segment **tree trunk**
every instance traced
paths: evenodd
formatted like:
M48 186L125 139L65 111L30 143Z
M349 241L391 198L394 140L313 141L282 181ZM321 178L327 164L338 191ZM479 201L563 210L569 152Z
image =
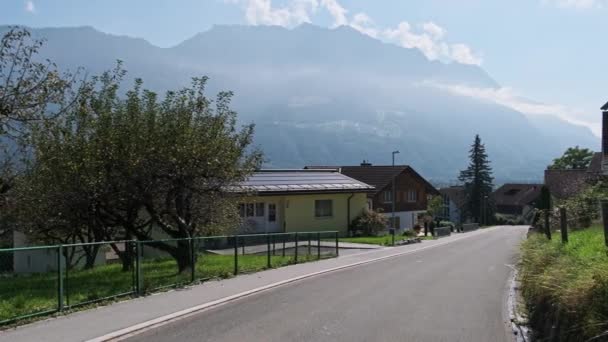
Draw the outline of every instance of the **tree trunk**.
M132 247L130 243L125 243L125 250L121 251L115 243L109 245L111 246L111 247L121 261L122 265L122 271L124 272L131 271L133 268L133 249L132 251L133 245Z
M98 245L93 245L91 246L82 246L83 250L85 253L85 262L84 269L91 269L95 266L95 262L100 246Z
M190 240L181 240L177 242L177 247L173 255L176 260L178 267L178 272L181 273L192 270L193 265L192 260L190 249Z

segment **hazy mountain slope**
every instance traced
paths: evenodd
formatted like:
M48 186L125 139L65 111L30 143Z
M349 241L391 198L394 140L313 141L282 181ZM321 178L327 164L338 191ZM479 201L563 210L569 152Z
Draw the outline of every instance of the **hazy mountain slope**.
M307 164L355 164L364 159L377 163L390 163L390 151L400 149L399 162L411 164L428 177L440 181L454 180L467 163L468 147L478 132L487 146L498 180L539 180L546 165L568 146L578 145L596 149L600 142L589 130L554 118L528 118L513 110L449 93L427 85L430 80L435 83L462 84L478 87L497 87L496 82L479 67L428 61L418 50L402 48L375 40L350 28L324 29L308 24L292 30L276 27L219 26L171 48L159 48L139 39L107 35L91 28L37 29L35 35L49 39L42 54L70 70L82 65L91 75L112 68L117 58L123 60L130 77L142 77L148 87L160 91L186 85L193 76L210 75L209 94L226 89L235 91L234 105L242 121L257 123L256 142L265 150L270 167L300 167Z

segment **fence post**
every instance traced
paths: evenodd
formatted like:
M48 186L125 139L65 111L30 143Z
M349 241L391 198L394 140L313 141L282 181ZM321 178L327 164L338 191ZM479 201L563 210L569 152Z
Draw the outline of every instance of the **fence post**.
M339 233L337 230L335 233L335 246L336 256L339 256Z
M552 239L551 235L550 222L550 214L549 209L546 209L545 212L544 222L545 228L545 233L548 240L550 240Z
M135 259L136 265L135 272L136 286L136 290L137 296L139 296L143 295L143 286L142 267L142 263L143 249L140 241L135 241Z
M58 292L58 311L63 311L64 307L64 291L63 287L64 283L63 284L64 278L64 263L62 262L63 254L63 246L60 244L57 248L57 260Z
M195 280L196 257L196 253L194 247L194 238L190 238L189 245L190 249L191 265L191 282L194 282Z
M317 234L317 241L318 239L317 248L317 258L320 259L321 253L321 234L319 231Z
M568 241L567 219L567 215L566 208L562 207L559 209L560 213L560 226L562 241L562 243L567 243Z
M276 235L272 235L272 254L273 256L276 255Z
M286 243L287 235L283 235L283 240L282 253L282 257L285 257L285 253Z
M298 261L298 243L299 237L298 239L298 234L296 231L295 236L295 253L294 251L295 258L295 262L297 265Z
M234 275L237 275L238 273L238 235L235 235L234 238Z
M271 248L270 235L268 234L266 234L267 246L267 267L270 268L271 268Z
M246 237L242 237L242 255L245 255L245 251Z
M308 257L310 257L311 253L311 233L306 234L308 235Z
M608 248L608 200L603 200L601 201L602 215L603 223L605 240L605 244Z

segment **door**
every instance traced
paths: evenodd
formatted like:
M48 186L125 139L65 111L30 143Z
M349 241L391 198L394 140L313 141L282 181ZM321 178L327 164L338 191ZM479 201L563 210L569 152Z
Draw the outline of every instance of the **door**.
M267 232L272 233L281 232L281 227L279 223L279 219L278 214L277 207L276 203L268 203L267 217L267 221L266 225L267 229Z

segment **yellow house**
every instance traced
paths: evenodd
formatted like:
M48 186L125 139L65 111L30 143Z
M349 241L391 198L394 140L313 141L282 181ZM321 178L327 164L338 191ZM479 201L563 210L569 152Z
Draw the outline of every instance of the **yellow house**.
M255 173L245 182L241 185L242 189L251 195L244 198L243 202L239 206L240 214L243 221L242 230L247 233L304 232L311 231L339 231L342 235L346 235L351 222L367 208L367 194L374 191L374 187L346 176L335 170L262 170Z

